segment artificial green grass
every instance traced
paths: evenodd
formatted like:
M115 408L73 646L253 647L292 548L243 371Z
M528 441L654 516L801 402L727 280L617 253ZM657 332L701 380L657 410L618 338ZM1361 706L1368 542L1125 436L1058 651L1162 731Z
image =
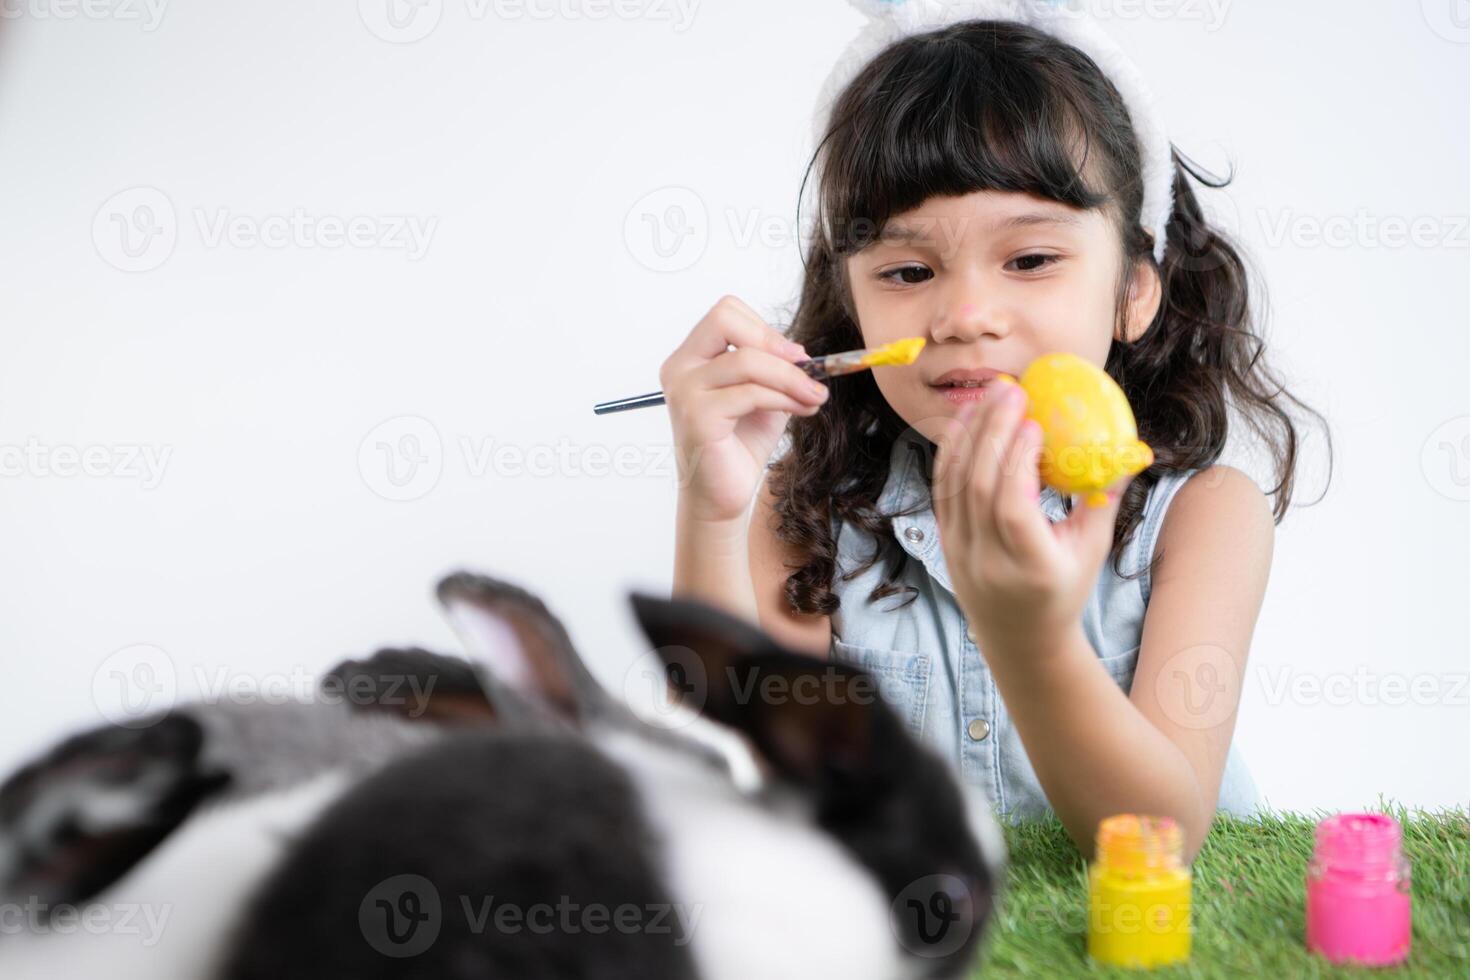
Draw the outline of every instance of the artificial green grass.
M1412 939L1410 957L1396 968L1338 967L1307 951L1305 943L1305 873L1312 850L1315 823L1330 813L1274 812L1248 820L1219 815L1192 867L1192 951L1188 963L1148 970L1095 966L1086 955L1087 866L1057 819L1006 825L1009 854L1008 883L974 976L988 978L1124 977L1189 978L1263 977L1272 980L1349 977L1470 978L1470 811L1454 809L1439 811L1410 810L1382 800L1364 810L1392 814L1404 827L1404 851L1411 864Z

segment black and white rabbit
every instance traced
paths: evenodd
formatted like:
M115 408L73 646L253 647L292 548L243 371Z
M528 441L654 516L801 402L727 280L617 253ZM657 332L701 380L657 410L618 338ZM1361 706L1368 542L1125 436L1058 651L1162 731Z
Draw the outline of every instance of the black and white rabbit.
M461 683L459 699L479 726L420 725L375 767L322 766L317 776L191 817L109 892L211 909L139 976L364 978L369 977L878 977L960 976L972 962L999 888L1005 848L985 801L963 791L942 761L911 739L862 670L786 652L760 631L700 603L634 596L634 611L692 712L684 728L648 724L604 693L541 601L506 582L460 574L441 582L439 596L483 671L483 700ZM173 777L178 796L216 792ZM718 751L717 728L750 748ZM130 976L116 957L105 968L108 976ZM22 976L10 968L0 945L0 973Z
M863 671L786 651L759 630L701 603L634 596L634 614L702 722L743 735L766 778L756 792L744 790L693 731L641 723L604 694L539 603L521 605L505 583L461 574L442 583L439 593L475 660L488 666L490 702L513 705L528 723L455 737L381 768L330 806L251 901L222 978L485 977L720 978L961 976L969 967L995 900L1005 850L984 801L964 793L941 759L912 739ZM610 927L617 909L624 910L628 929Z

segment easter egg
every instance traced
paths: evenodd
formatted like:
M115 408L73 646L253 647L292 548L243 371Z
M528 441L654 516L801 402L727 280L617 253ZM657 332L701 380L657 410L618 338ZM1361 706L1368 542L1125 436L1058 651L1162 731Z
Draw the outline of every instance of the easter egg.
M1105 371L1081 357L1067 352L1053 352L1035 359L1023 372L1018 382L1028 395L1027 415L1041 426L1043 443L1040 459L1040 480L1063 493L1082 495L1087 506L1101 506L1107 502L1105 490L1122 477L1136 475L1154 462L1151 448L1138 439L1135 419L1124 392Z

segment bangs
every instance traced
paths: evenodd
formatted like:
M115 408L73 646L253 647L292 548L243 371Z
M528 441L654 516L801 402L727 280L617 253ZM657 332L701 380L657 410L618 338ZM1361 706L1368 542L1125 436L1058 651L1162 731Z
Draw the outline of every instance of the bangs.
M908 211L934 196L956 196L987 190L1022 192L1080 209L1098 209L1109 203L1107 175L1097 172L1109 163L1078 104L1078 75L1097 68L1076 49L1065 49L1086 65L1058 65L1056 51L1026 51L1024 45L986 43L1011 25L994 22L969 22L900 41L869 64L837 101L826 138L820 204L829 241L837 255L854 253L875 240L891 216Z

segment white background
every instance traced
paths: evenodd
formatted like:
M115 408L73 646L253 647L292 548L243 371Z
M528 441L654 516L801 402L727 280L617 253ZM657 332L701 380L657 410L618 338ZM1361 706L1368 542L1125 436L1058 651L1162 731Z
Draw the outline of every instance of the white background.
M658 364L697 320L724 293L736 293L778 323L794 305L800 262L791 238L813 99L860 15L838 0L626 1L615 9L555 1L429 0L389 21L384 0L250 3L7 0L0 25L0 762L8 768L71 727L117 713L118 674L147 682L161 697L195 695L227 679L237 690L302 681L343 655L361 655L390 642L453 648L430 597L440 574L464 565L513 578L538 590L562 616L610 687L643 650L625 596L668 589L673 554L670 434L663 409L595 418L593 402L656 389ZM1239 235L1266 284L1274 363L1309 403L1326 412L1336 438L1336 469L1321 503L1291 511L1280 527L1268 593L1255 638L1237 736L1269 803L1297 810L1368 805L1380 795L1430 807L1470 800L1470 3L1116 1L1095 5L1157 89L1175 143L1216 172L1236 167L1229 193L1205 192L1209 209ZM1299 502L1316 500L1326 472L1320 432L1309 428ZM273 245L271 216L301 215L315 230ZM167 456L160 474L126 461L133 449ZM416 252L396 229L406 218L425 233ZM90 449L94 474L56 472ZM358 244L341 244L341 224L357 218Z

